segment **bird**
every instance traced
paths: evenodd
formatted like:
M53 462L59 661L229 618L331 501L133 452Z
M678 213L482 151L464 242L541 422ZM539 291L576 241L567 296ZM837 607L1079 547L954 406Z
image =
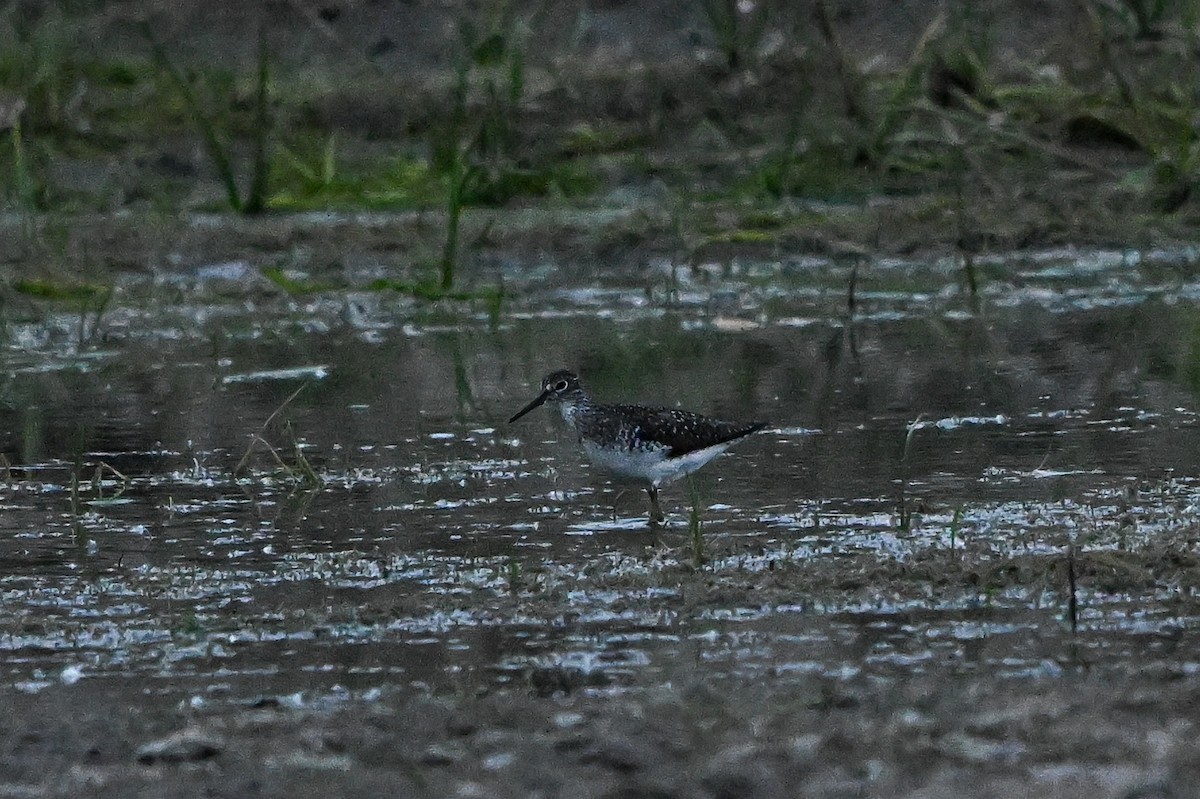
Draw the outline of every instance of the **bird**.
M595 402L574 372L562 368L543 377L539 395L509 419L510 425L543 404L556 404L565 422L573 429L591 462L620 478L637 482L645 486L650 502L650 523L653 527L666 521L658 500L659 487L696 471L737 442L764 428L765 422L735 422L719 420L684 410L625 404L606 404Z

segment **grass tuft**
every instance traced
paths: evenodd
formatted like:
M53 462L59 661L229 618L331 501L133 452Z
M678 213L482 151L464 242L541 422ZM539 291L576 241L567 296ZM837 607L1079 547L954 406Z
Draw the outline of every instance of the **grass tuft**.
M324 484L324 480L311 464L305 455L301 444L289 421L284 424L284 434L287 444L283 447L277 447L266 438L266 432L292 401L311 384L306 381L282 402L268 417L257 431L251 434L247 448L232 473L235 479L245 474L254 458L262 451L268 453L282 474L294 484L295 491L311 492L321 488ZM290 464L281 453L287 449L291 449L291 460Z
M232 152L231 135L226 124L202 101L191 80L171 57L166 47L161 43L148 23L141 23L140 33L150 46L155 60L181 99L225 190L227 203L232 210L250 215L266 210L271 160L269 142L271 128L269 80L269 56L265 22L260 22L258 33L256 84L252 134L254 153L249 190L244 198L239 187Z
M741 0L703 0L702 9L709 33L724 62L724 66L731 72L748 65L765 31L772 5L768 2L745 3Z

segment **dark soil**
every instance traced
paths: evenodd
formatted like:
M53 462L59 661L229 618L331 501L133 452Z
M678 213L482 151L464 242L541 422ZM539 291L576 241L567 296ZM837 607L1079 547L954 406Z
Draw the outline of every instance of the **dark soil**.
M1031 681L998 679L992 674L947 677L933 664L929 672L894 686L854 680L731 685L685 669L677 682L651 690L598 696L582 691L542 698L518 691L496 696L393 699L324 713L267 707L220 713L167 712L152 703L129 707L126 693L93 686L59 689L37 698L8 697L9 719L0 735L2 787L12 796L184 797L189 796L405 796L738 797L845 796L1009 797L1014 795L1073 797L1188 796L1199 776L1200 750L1194 728L1200 690L1193 674L1147 669L1121 677L1089 674L1085 666L1068 664L1061 676ZM158 755L139 754L139 746L177 735Z

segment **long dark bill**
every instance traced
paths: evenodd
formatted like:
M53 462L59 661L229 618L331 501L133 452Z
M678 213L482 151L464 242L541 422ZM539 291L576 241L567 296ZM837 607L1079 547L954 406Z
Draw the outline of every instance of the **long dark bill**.
M540 406L545 402L549 395L549 391L543 391L540 395L515 414L508 420L511 424L529 412Z

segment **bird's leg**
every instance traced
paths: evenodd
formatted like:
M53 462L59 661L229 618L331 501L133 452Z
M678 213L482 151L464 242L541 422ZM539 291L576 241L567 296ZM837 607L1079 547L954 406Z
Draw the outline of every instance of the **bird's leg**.
M658 502L658 490L656 486L650 485L647 490L651 505L650 520L651 525L657 525L665 522L665 516Z

